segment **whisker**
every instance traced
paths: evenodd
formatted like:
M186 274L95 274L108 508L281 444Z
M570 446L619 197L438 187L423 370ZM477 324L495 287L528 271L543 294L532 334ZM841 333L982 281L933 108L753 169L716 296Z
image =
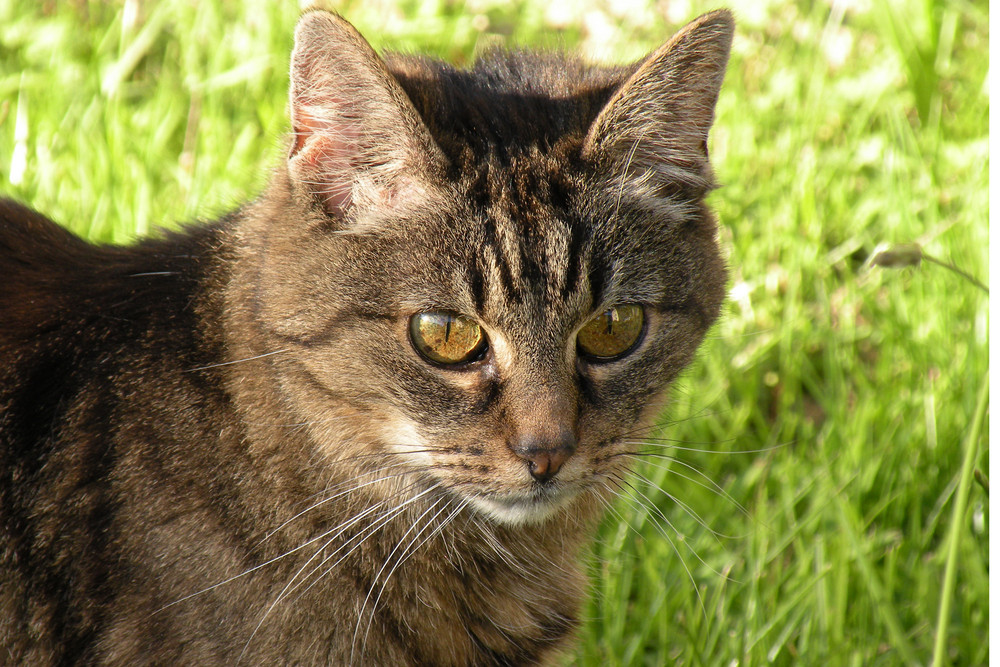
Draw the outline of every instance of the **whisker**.
M652 508L655 512L680 539L680 540L699 561L716 575L734 583L739 583L720 572L705 561L686 539L684 535L680 533L659 507L646 495L640 490L623 479L622 482L642 497L647 503L639 505L647 509ZM736 539L718 533L711 528L694 512L684 503L670 494L666 494L697 522L717 539L724 537L728 539ZM653 526L657 525L654 516ZM648 480L643 480L648 484ZM625 500L629 502L627 496Z
M420 516L416 518L411 526L401 537L392 551L387 557L384 564L376 574L360 609L352 641L349 664L354 665L354 654L357 637L367 604L381 575L407 536L422 520L429 513L444 499L446 503L418 530L407 544L386 576L373 603L362 645L362 653L367 644L367 640L379 602L391 577L398 567L414 552L426 543L426 539L411 551L413 545L420 536L434 521L439 515L447 509L450 503L446 498L438 498Z
M288 524L309 511L333 499L347 495L366 486L420 472L419 468L402 469L362 484L357 484L358 479L350 479L324 489L305 497L306 502L311 499L346 487L355 484L353 488L317 503L303 510L266 534L256 546L258 546ZM335 459L326 465L337 466L344 463L358 462L367 459L383 459L388 455L403 455L403 452L380 451L353 455ZM391 466L385 466L378 470L363 472L362 475L380 474ZM433 447L425 450L414 450L406 453L431 453L439 451ZM404 491L412 488L413 484L403 489Z
M622 444L641 446L658 447L669 450L692 452L702 454L726 455L735 454L755 454L772 452L780 448L792 445L794 441L780 443L764 448L749 450L722 450L704 449L685 447L669 444L661 444L658 442L650 442L648 438L641 441L631 441L633 440L622 441ZM699 443L687 442L684 444L720 444L726 442L731 442L736 439L721 440L717 443ZM662 439L663 442L685 442L678 440ZM651 453L646 453L639 451L638 454L643 455L654 455Z
M298 513L267 533L255 546L259 546L288 525L309 512L327 503L355 492L365 487L392 479L403 476L408 473L404 471L396 474L386 475L370 481L361 484L357 484L348 489L339 492L322 500L303 510ZM338 486L345 486L348 484L352 484L357 480L351 480ZM415 483L406 488L412 488Z
M358 549L365 542L382 528L402 513L410 503L414 502L427 493L438 489L437 485L431 487L391 509L374 523L366 527L359 533L340 546L318 564L307 574L305 578L288 591L286 597L302 586L307 579L311 577L325 564L356 539L361 538L357 543L352 545L344 554L318 576L305 588L299 592L298 597L302 596L324 577Z
M708 475L691 464L680 460L665 456L660 457L667 459L696 473L709 482L708 485L694 478L684 474L670 467L651 461L645 460L635 455L626 455L628 458L639 461L645 464L665 471L688 481L707 490L711 491L726 499L737 508L748 518L752 518L748 511L723 488ZM649 481L651 485L663 491L662 487Z
M282 349L250 357L231 361L216 363L184 370L183 372L192 372L230 365L241 363L258 359L283 353L290 351L291 348Z
M380 507L385 505L387 501L380 501L350 519L327 533L337 532L328 540L295 572L289 581L264 613L248 639L241 653L236 662L238 664L258 631L275 607L301 584L293 585L310 563L333 543L346 530L360 521L366 516ZM326 562L331 556L323 560L306 575L306 579ZM334 553L335 554L345 545L341 545Z
M696 441L662 437L657 438L646 436L640 440L636 439L623 440L619 441L623 444L635 446L645 446L667 448L672 448L680 450L684 450L684 445L702 445L706 447L718 447L719 445L735 441L735 438L715 441ZM689 451L712 453L716 452L725 453L729 453L718 449L692 449Z
M708 615L701 592L691 571L681 553L674 542L659 523L653 520L652 524L657 531L665 538L681 563L695 591L698 601L706 622L708 621ZM619 489L619 497L626 502L630 502L628 496L624 492L622 485L635 489L625 481L615 477L607 478L614 483ZM617 516L639 534L641 535L617 510L613 510ZM674 529L668 520L664 518L667 524L672 529ZM693 551L689 545L687 545L689 550Z
M490 525L476 517L475 522L485 542L504 563L514 571L528 574L524 564L518 561L513 554L497 537Z
M298 546L238 574L167 604L153 612L150 616L154 615L168 608L205 593L252 573L289 556L324 538L345 525L345 523L331 529L312 538ZM373 505L352 519L355 522L375 509L379 505Z
M739 537L731 536L720 533L712 528L686 503L656 484L651 480L643 475L634 471L629 471L628 474L663 493L667 498L676 504L702 527L717 539L740 539ZM666 520L665 516L658 506L644 493L636 487L629 485L648 502L650 507L654 508L658 514Z

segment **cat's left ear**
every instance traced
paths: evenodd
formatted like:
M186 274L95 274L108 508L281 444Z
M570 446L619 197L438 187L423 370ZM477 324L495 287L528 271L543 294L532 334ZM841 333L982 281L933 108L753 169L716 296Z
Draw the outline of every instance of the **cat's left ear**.
M381 58L353 26L339 16L323 11L312 11L303 15L296 28L291 67L290 111L294 135L288 159L288 168L295 181L308 189L335 219L347 220L358 207L394 205L423 201L435 174L443 170L446 160L409 98Z
M641 62L632 75L623 83L592 124L584 143L583 155L592 159L608 159L637 178L649 179L656 190L662 191L672 185L703 193L713 187L714 180L708 158L707 141L727 63L734 30L734 21L729 10L717 10L700 17L686 26L664 45Z

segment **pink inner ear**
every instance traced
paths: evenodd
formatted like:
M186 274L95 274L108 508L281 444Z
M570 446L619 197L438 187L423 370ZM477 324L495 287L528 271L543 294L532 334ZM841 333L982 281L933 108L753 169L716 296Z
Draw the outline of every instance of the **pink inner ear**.
M298 170L303 183L312 191L321 197L330 213L340 217L351 204L355 172L360 164L359 131L355 124L346 119L333 120L314 115L301 107L295 110L294 125L295 136L290 156L299 166Z

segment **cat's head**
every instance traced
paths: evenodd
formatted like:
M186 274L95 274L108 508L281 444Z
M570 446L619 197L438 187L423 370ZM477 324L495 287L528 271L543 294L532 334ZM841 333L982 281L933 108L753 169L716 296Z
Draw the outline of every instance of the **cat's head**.
M287 351L273 360L284 400L327 457L353 461L361 471L389 470L450 495L502 523L542 520L586 492L614 488L670 383L688 363L719 311L726 275L716 242L716 224L702 200L713 184L706 143L732 37L732 16L719 10L696 20L645 60L626 68L588 68L574 60L537 54L492 54L467 72L432 61L379 56L346 20L323 12L307 13L299 22L291 68L291 112L294 134L284 175L277 179L252 252L255 264L254 312L269 349Z

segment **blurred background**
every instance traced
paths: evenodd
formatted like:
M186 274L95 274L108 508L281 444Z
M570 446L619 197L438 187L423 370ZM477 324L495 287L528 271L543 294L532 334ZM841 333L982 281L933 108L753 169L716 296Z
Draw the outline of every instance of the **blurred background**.
M744 0L732 4L739 26L709 148L722 186L709 200L718 213L732 281L723 317L675 391L660 432L646 441L642 463L588 557L594 584L577 647L565 660L573 665L819 665L986 664L988 656L988 423L978 406L988 384L988 292L944 263L986 282L988 241L988 6L985 1L901 0ZM182 222L215 217L258 193L284 153L288 60L299 4L272 0L0 1L0 193L28 203L95 242L124 242ZM412 0L323 3L348 17L378 49L435 55L462 66L492 46L571 50L594 62L620 63L639 59L693 17L721 5L683 0Z

